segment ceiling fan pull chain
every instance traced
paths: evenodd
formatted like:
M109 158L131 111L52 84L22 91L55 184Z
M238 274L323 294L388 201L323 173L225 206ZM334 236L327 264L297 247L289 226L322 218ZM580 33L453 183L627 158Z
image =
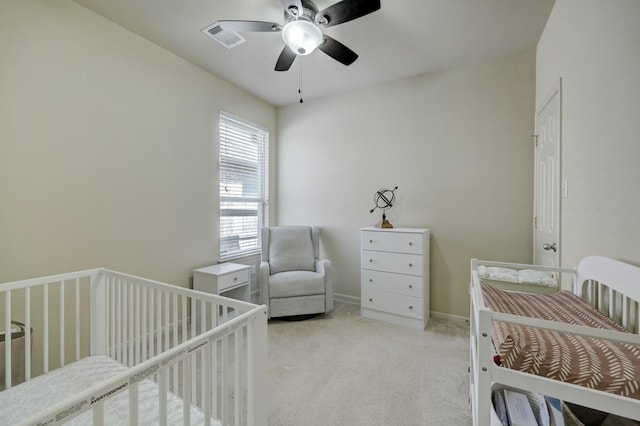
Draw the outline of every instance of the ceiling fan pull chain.
M299 66L299 88L298 92L300 96L300 101L298 101L302 104L303 103L302 92L302 66L301 62L302 60L301 56L298 56Z

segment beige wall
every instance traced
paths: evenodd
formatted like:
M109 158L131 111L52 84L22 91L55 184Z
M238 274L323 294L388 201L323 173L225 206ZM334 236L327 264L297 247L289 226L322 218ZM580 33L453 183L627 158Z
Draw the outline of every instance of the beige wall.
M469 258L525 262L531 261L531 247L533 151L530 135L533 130L534 108L535 52L531 50L481 63L415 76L347 94L280 108L278 119L278 223L283 224L316 224L322 226L323 253L334 262L337 293L357 300L360 295L359 229L379 221L380 213L370 214L374 193L378 188L399 186L397 207L388 212L388 217L395 226L431 227L431 310L439 313L468 317Z
M562 200L561 263L573 267L583 257L594 254L605 255L640 265L640 228L638 224L638 212L640 208L640 118L640 3L636 0L618 0L607 2L596 0L557 0L538 46L537 55L536 103L539 106L557 81L562 77L562 174L568 183L568 198Z
M193 268L218 261L217 162L217 118L220 108L271 129L272 141L276 140L276 109L268 104L68 0L23 0L0 2L0 282L100 266L187 286Z

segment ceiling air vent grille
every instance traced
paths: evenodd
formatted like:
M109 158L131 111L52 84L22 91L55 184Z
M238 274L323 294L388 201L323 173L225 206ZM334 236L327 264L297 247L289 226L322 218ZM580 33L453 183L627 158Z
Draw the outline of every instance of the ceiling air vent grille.
M219 22L215 22L202 30L203 33L212 38L228 49L230 49L243 43L246 42L246 39L236 32L232 31L224 30L220 27Z

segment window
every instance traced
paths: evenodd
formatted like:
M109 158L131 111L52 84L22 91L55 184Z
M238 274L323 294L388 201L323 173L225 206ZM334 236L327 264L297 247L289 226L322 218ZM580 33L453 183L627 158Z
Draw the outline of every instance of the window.
M220 145L219 158L220 180L220 255L221 259L256 253L260 253L260 229L268 223L268 145L269 135L268 130L221 111L219 119L219 133Z

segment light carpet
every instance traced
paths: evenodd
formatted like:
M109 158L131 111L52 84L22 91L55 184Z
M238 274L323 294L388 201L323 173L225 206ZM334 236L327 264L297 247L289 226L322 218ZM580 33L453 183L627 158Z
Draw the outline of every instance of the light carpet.
M271 319L268 326L269 349L268 380L269 426L304 425L468 425L472 424L468 400L469 333L466 322L431 318L425 331L416 331L378 321L361 318L359 305L336 302L334 312L302 321L294 322Z

